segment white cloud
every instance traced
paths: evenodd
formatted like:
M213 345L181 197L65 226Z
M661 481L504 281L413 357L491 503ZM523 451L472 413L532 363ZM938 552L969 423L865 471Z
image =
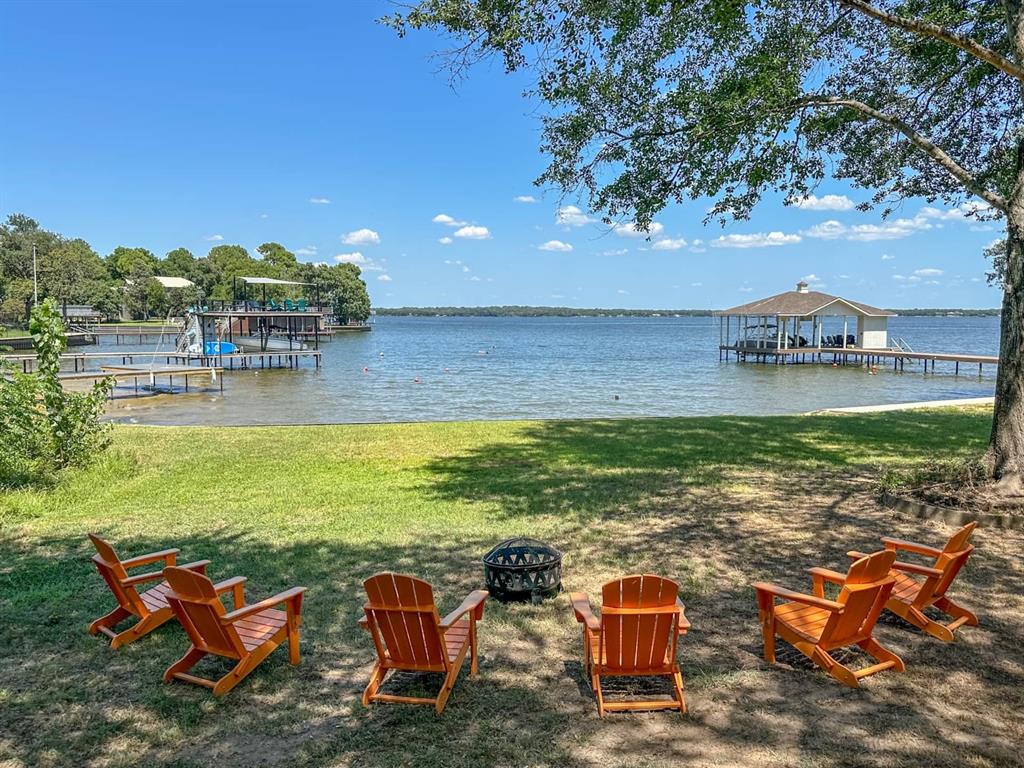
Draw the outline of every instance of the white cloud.
M474 275L466 279L473 282L477 282L481 281L481 277Z
M914 274L923 277L935 277L940 276L944 274L944 270L935 268L922 268L914 271Z
M738 291L744 293L748 293L752 292L753 288L746 286L738 288Z
M652 222L646 231L638 229L634 222L630 222L622 224L615 225L614 230L615 234L624 237L645 238L658 236L663 232L664 228L662 224L658 222Z
M460 228L453 233L456 238L481 240L491 238L491 234L487 227L476 225L467 225Z
M819 282L820 278L816 275L812 273L813 274L806 275L801 278L804 281L810 283Z
M539 250L561 252L569 252L573 250L573 246L571 244L557 240L550 240L538 246Z
M915 275L905 276L901 274L895 274L891 276L893 280L910 284L917 283L921 281L921 277Z
M368 262L365 256L359 252L354 252L350 253L340 253L334 256L334 261L341 263L351 263L362 266Z
M794 207L805 210L824 211L848 211L853 209L855 205L851 199L844 195L835 195L831 194L825 195L819 198L812 194L804 198L798 200L793 203Z
M628 249L622 248L624 249L619 249L606 251L602 252L601 256L620 256L624 255L628 253Z
M340 253L334 256L334 260L339 263L351 263L359 266L361 270L368 272L383 272L385 267L371 259L366 257L358 251L349 253Z
M451 260L447 259L443 261L447 265L461 265L463 261L459 260Z
M261 213L259 216L260 219L267 219L269 218L269 214L265 213Z
M617 289L617 293L621 295L627 295L630 293L626 290L622 289Z
M362 228L345 234L341 236L342 242L348 245L367 245L371 244L375 245L380 243L381 239L378 233L372 229Z
M881 256L881 260L884 261L894 260L896 257L893 255L888 254L884 254Z
M581 209L574 205L570 205L559 208L556 213L556 224L569 227L580 227L595 221L584 213Z
M689 285L692 287L702 287L704 283L700 282L693 282Z
M768 232L769 233L733 234L718 237L710 243L712 247L723 248L749 248L783 246L798 243L802 240L798 234L788 234L778 231Z
M224 240L223 236L219 234L215 234L206 236L202 239L209 242L220 242Z
M297 255L308 256L316 255L318 251L317 246L313 245L309 245L304 247L296 249L294 253Z
M446 236L439 238L438 242L443 245L448 245L453 243L453 238Z
M382 275L378 275L377 279L378 281L387 282L391 282L392 278L387 274L380 274Z
M834 220L830 220L814 226L801 233L807 237L830 240L841 239L855 241L866 241L889 240L905 238L919 231L930 230L935 226L929 221L930 217L919 213L915 217L897 219L877 224L846 225Z
M531 204L538 202L536 198L531 195L520 195L513 198L514 202L520 203Z
M974 218L979 214L986 214L990 209L990 204L979 201L968 201L954 208L942 210L929 206L922 208L918 215L928 218L944 220L962 220L968 218Z
M435 223L440 223L452 227L458 227L463 226L467 223L464 221L458 220L444 213L439 213L431 220Z
M311 197L308 201L312 204L323 205L330 204L330 199L323 197Z
M462 272L464 273L468 273L471 271L469 267L464 265L462 267Z
M687 245L687 241L683 238L673 239L665 238L655 242L652 246L652 250L679 250Z

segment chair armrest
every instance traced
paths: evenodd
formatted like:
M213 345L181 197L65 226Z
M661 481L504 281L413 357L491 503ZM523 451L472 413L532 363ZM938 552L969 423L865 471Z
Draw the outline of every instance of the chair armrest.
M811 574L813 578L828 581L832 583L841 584L845 582L845 575L837 572L830 569L818 567L806 568L807 573Z
M169 566L175 565L177 556L181 549L173 548L131 558L121 561L121 565L126 569L151 564L163 560Z
M241 576L233 577L214 584L215 593L220 594L239 585L246 583L248 577Z
M676 603L679 616L678 621L678 635L685 635L686 633L692 626L685 616L685 606L678 596Z
M230 624L245 617L276 606L282 603L290 602L301 596L308 589L304 587L295 587L263 600L234 610L220 617L221 624Z
M123 579L120 580L120 584L125 587L131 587L151 581L164 579L162 571L158 571L141 574Z
M359 618L357 623L359 627L365 630L369 631L369 625L368 618L365 614Z
M214 584L214 588L215 592L218 596L230 590L233 591L233 609L236 610L245 606L244 587L248 577L236 576Z
M907 541L882 536L881 540L887 549L902 550L925 556L936 558L942 554L941 550L925 545Z
M594 614L587 594L582 592L574 592L570 594L570 599L577 622L584 623L589 630L596 632L600 631L600 621Z
M897 561L893 563L892 569L904 572L922 575L922 576L938 578L944 574L942 570L912 563Z
M844 606L840 603L812 595L796 592L773 584L762 582L757 582L752 585L758 593L802 603L833 612L843 612Z
M472 620L477 620L482 618L485 603L489 596L489 592L485 590L473 590L463 601L457 608L444 617L440 625L443 631L456 623L467 613L473 612Z

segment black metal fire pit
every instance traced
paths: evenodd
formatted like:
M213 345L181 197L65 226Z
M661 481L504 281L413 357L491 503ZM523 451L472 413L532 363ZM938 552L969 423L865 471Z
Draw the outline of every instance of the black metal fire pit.
M561 552L547 544L530 538L521 537L504 541L492 548L483 558L486 586L491 596L501 601L528 600L535 602L554 595L561 589Z

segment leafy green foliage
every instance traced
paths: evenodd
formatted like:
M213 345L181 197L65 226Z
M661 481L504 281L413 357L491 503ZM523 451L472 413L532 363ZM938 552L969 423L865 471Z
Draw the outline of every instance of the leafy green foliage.
M103 259L83 239L71 239L41 229L38 222L22 214L12 214L0 228L0 322L24 326L32 303L32 247L37 251L40 297L54 297L59 305L86 304L109 318L119 315L123 306L136 319L182 315L188 307L201 303L203 298L230 300L241 287L234 280L244 276L270 277L305 283L300 292L311 305L318 297L323 305L340 310L342 318L363 321L370 315L370 300L358 267L350 264L328 265L299 262L294 253L277 242L262 243L253 255L237 243L214 246L205 257L197 258L186 248L173 249L161 260L145 248L119 246ZM160 276L181 277L191 281L195 287L165 288L154 278ZM295 287L268 287L267 299L298 298ZM249 297L262 298L262 291Z
M61 355L66 348L67 340L57 301L50 298L32 311L30 328L37 357L37 373L26 374L5 363L0 364L0 443L0 486L52 481L60 471L69 467L85 465L108 445L108 425L100 422L106 400L113 386L113 379L105 378L94 383L88 392L66 392L59 377Z

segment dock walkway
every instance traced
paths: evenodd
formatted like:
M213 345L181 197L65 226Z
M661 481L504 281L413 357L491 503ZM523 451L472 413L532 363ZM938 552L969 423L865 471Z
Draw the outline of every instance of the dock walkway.
M312 359L318 369L321 364L322 350L288 350L286 351L246 352L213 355L180 353L175 351L155 351L67 352L61 355L62 364L70 364L75 372L86 371L91 361L120 360L123 367L134 363L136 359L150 361L162 359L166 365L191 366L196 363L200 368L218 367L229 370L258 368L298 368L301 359ZM35 371L36 355L32 354L8 354L1 358L20 366L25 373Z
M140 394L140 379L149 381L141 385L143 389L153 390L157 388L157 379L167 377L167 389L173 390L175 375L184 382L184 390L188 393L190 386L189 379L197 376L210 378L211 383L219 383L220 391L223 392L223 379L221 375L223 368L215 367L202 368L190 366L113 366L101 366L100 371L83 371L59 375L60 382L95 381L109 377L114 379L116 384L126 380L133 384L135 394ZM111 398L115 395L111 391Z
M938 362L954 363L955 374L959 374L961 364L977 364L979 376L983 371L983 365L998 366L998 356L951 353L916 352L894 349L870 349L854 347L796 347L790 348L758 347L742 345L720 345L720 359L730 360L730 354L735 354L738 361L744 362L751 358L756 362L769 362L777 364L807 363L864 364L871 366L883 361L892 361L894 370L903 371L906 361L923 363L923 372L927 373L930 367L933 373Z

